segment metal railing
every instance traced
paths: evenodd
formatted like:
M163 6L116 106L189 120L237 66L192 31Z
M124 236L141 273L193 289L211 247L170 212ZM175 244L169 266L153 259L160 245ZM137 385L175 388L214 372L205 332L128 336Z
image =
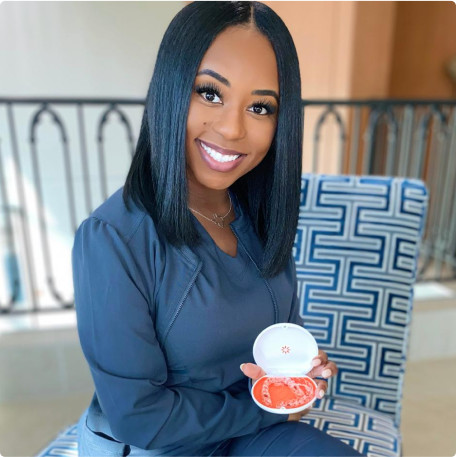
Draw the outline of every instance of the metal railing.
M418 279L453 280L456 276L456 100L375 100L353 101L314 100L303 102L306 119L304 133L312 136L309 141L312 152L312 172L322 172L320 167L322 128L332 120L337 129L333 136L337 147L332 146L332 151L336 151L334 172L340 174L376 175L397 176L422 179L426 183L430 196L427 220L420 255ZM313 118L314 128L307 132L309 114Z
M82 99L0 98L0 313L23 313L71 308L73 304L71 262L71 249L74 233L80 222L115 190L123 184L139 132L144 100L135 99ZM456 101L440 100L368 100L362 101L304 100L304 170L322 173L365 174L404 176L424 179L430 192L430 202L420 261L419 278L443 280L456 278Z

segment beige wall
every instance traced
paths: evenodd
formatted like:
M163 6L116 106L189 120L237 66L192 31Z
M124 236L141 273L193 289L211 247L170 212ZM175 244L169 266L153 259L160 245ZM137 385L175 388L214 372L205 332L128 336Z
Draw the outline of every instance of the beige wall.
M332 99L345 98L363 99L368 98L445 98L456 97L456 85L452 84L444 69L445 62L456 55L456 5L451 2L412 1L404 2L379 1L341 2L290 2L266 1L265 3L277 12L289 29L294 39L300 62L302 81L302 95L304 99L328 98ZM322 139L316 171L328 173L338 172L339 131L333 121L320 135ZM314 130L318 117L316 110L308 110L305 123L303 158L303 171L312 171L313 140ZM342 109L340 113L349 130L351 125L348 113ZM362 118L361 131L366 120Z
M294 39L300 61L303 87L302 98L342 97L363 98L408 97L455 97L454 87L445 72L444 65L449 58L456 56L456 3L446 1L400 1L318 2L266 1L265 3L277 12L289 29Z
M355 39L357 2L308 2L270 1L265 3L275 11L283 20L292 34L299 57L302 82L302 98L306 99L329 98L350 98L352 88L352 69L355 56L353 43ZM320 134L321 141L318 151L318 171L330 173L335 173L338 167L339 137L340 131L332 116L331 121ZM313 151L315 126L321 113L320 109L307 109L306 114L304 133L303 158L303 171L308 172L313 170ZM344 109L339 112L343 120L347 121L347 113Z
M424 2L397 2L397 16L395 37L392 55L392 70L389 91L391 97L456 98L456 84L452 84L444 69L445 63L450 57L456 57L456 4L452 2Z
M361 1L356 3L356 12L353 51L354 56L352 60L350 98L388 98L389 82L391 71L391 57L393 48L396 7L397 2L367 2Z
M302 98L348 97L350 93L350 77L353 54L354 23L356 10L354 2L320 2L266 1L265 3L275 11L284 21L293 37L297 50L300 62L302 82Z

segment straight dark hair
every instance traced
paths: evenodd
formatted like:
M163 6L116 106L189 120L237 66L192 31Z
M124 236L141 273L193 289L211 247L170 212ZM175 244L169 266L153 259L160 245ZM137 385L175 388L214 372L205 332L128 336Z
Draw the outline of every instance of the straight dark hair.
M130 198L153 218L157 228L171 244L178 246L185 244L191 247L200 243L201 239L187 206L187 184L185 147L187 118L195 77L203 56L217 35L230 26L254 27L270 41L276 56L279 80L279 109L276 132L267 155L259 165L240 178L230 187L246 210L263 245L264 253L260 270L264 278L274 277L285 269L290 260L298 223L302 158L302 133L301 84L298 58L292 38L284 22L271 8L260 2L196 1L184 7L174 18L168 27L161 42L148 92L135 154L123 189L123 198L127 207Z

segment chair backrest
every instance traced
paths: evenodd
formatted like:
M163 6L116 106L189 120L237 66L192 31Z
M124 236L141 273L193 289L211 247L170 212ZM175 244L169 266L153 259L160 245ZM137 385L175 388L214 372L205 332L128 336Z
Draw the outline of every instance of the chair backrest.
M326 351L339 368L339 374L330 381L328 394L334 397L342 397L364 406L392 415L399 426L400 421L400 405L413 298L413 285L416 279L419 248L425 222L428 196L424 182L412 179L370 176L338 176L304 174L301 180L300 214L293 253L296 264L300 310L305 326L316 338L320 348Z

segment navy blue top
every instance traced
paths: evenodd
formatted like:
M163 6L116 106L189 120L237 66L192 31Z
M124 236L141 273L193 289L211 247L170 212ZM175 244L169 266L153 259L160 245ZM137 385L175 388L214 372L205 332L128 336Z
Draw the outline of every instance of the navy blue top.
M204 242L191 250L188 246L174 247L158 232L151 217L133 205L131 213L124 207L121 188L87 218L77 231L73 248L73 270L78 330L83 351L89 365L96 389L88 414L87 422L91 429L108 435L121 442L167 455L207 455L223 441L233 437L254 433L265 427L288 419L287 415L272 414L259 408L250 397L248 378L238 369L241 362L254 362L252 351L255 338L265 327L280 322L292 322L302 325L298 307L295 263L292 255L286 270L273 278L265 280L259 274L262 246L247 213L230 189L236 218L230 226L239 241L235 258L221 250L194 215L195 224Z

